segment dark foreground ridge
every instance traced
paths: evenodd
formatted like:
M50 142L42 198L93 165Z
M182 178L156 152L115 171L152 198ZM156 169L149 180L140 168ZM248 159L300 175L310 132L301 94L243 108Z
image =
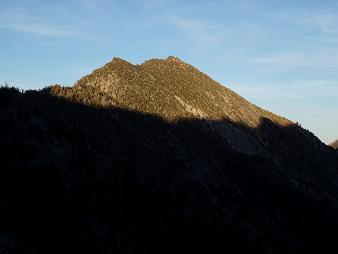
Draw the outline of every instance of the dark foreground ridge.
M225 120L211 124L233 125L247 132L260 133L274 157L250 155L234 151L216 135L207 130L208 124L202 120L183 120L170 124L155 116L114 107L108 108L95 108L52 96L45 92L28 92L22 94L15 90L2 88L0 92L1 120L1 134L0 221L1 231L0 248L14 253L111 253L191 253L195 251L221 253L227 250L281 253L304 253L332 248L337 249L337 173L332 163L337 163L337 158L318 144L310 146L308 138L298 126L282 128L263 118L260 127L253 129ZM275 159L286 155L285 161Z
M0 88L0 138L1 158L0 181L0 253L228 253L337 253L338 249L338 177L337 173L338 159L337 153L322 143L309 132L297 125L271 114L261 117L258 124L235 121L235 116L210 119L205 116L208 109L198 110L199 102L186 104L188 99L181 92L178 104L199 117L187 117L182 113L177 117L166 117L172 113L158 114L149 112L152 108L143 111L123 105L132 105L111 94L104 93L104 87L99 94L95 88L89 97L86 89L75 90L82 85L80 81L75 88L50 87L40 91L29 91L22 93L12 88ZM116 75L113 79L121 81L121 76ZM258 108L251 108L252 112L259 112ZM175 58L169 60L173 62L180 61ZM255 119L246 116L242 119Z

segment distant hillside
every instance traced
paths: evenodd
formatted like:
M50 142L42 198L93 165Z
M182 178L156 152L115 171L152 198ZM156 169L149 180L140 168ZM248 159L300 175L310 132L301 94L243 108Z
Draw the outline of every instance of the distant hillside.
M311 133L292 122L254 105L232 91L222 86L192 66L173 56L164 60L154 59L137 66L117 58L81 79L73 87L52 86L39 91L21 92L13 88L0 88L0 147L1 151L0 190L0 253L336 253L338 249L338 155Z
M334 147L332 148L338 149L338 140L335 141L329 144L329 146Z

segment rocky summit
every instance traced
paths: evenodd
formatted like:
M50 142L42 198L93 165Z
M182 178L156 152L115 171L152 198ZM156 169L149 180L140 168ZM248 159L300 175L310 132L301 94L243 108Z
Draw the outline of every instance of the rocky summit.
M71 88L55 85L36 91L20 91L14 88L4 87L0 88L0 147L1 151L0 188L0 253L248 253L338 253L338 154L311 133L297 124L254 105L178 58L170 56L166 59L152 59L137 66L118 58L78 80Z
M164 60L155 59L147 61L140 65L134 65L117 57L106 65L81 79L72 88L63 88L59 86L51 87L52 93L89 105L105 107L113 106L133 111L160 116L164 121L173 122L184 119L192 119L204 121L211 129L219 135L231 146L235 149L249 153L256 153L262 149L258 139L240 128L235 124L244 125L249 128L257 128L266 120L270 121L277 125L285 127L295 125L290 121L260 108L250 103L232 91L219 84L192 66L175 57L171 56ZM215 124L217 122L223 122L223 124ZM226 122L234 124L224 124Z

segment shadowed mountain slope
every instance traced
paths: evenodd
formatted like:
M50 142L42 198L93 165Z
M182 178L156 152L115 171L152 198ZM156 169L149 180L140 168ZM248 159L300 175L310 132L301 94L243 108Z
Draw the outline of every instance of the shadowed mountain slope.
M80 80L72 87L53 86L40 91L28 91L24 93L8 88L0 88L0 137L1 159L0 182L0 249L5 253L205 253L245 252L262 253L312 253L337 251L338 219L337 205L338 161L337 154L322 143L312 134L288 120L254 106L233 92L221 86L191 66L174 57L163 60L150 60L141 65L133 65L120 59L116 59Z

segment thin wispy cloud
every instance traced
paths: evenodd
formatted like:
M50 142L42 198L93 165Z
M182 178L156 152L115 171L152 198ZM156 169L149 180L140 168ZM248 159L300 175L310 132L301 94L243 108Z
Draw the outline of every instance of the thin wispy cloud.
M190 30L188 31L196 32L200 32L205 31L211 29L211 26L204 23L200 21L194 19L190 19L177 16L174 16L170 18L172 22L176 25L181 29L185 31Z
M251 61L254 64L264 65L272 67L284 67L305 68L338 68L338 54L334 52L322 52L321 54L315 53L314 54L302 52L288 52L284 53L274 54L268 56L252 58Z
M1 22L0 29L4 29L19 32L42 36L53 37L73 37L81 35L79 28L73 25L69 24L58 24L58 22L51 20L45 20L41 18L36 14L27 12L24 8L12 8L2 12L0 18Z
M0 25L1 28L3 28L17 31L21 32L28 33L45 36L58 37L67 37L76 36L78 35L78 31L73 27L58 27L42 23L9 23L11 24Z
M192 18L188 18L179 16L170 16L169 20L179 31L183 33L183 35L186 39L190 40L191 45L201 49L205 50L222 42L224 32L216 26L203 21Z
M318 11L318 10L310 12L299 11L299 10L288 9L286 10L279 10L271 13L271 18L276 18L285 23L289 23L291 24L303 26L304 28L311 29L317 29L319 32L329 34L334 33L338 31L338 12L334 11L330 12L331 11Z
M140 0L141 4L146 12L158 11L162 8L168 8L168 5L170 5L174 3L170 0Z
M220 52L216 55L217 59L221 59L224 54L223 60L227 58L229 53L232 54L240 53L243 49L251 48L257 45L257 38L256 33L259 33L259 28L257 25L242 23L244 24L228 24L226 25L210 20L199 19L194 17L185 17L182 15L169 15L168 18L169 22L181 33L181 38L188 42L190 46L202 53L203 52L207 53L210 50L218 49Z
M302 23L303 21L306 25L319 28L322 33L330 34L338 32L338 14L327 13L325 14L314 14L304 15L301 19Z
M80 6L85 9L95 10L96 9L106 8L112 5L112 2L108 0L98 0L94 1L90 0L80 0L79 3Z
M297 80L299 81L278 82L280 83L275 82L270 84L255 83L245 84L236 84L232 87L241 94L249 98L254 99L269 99L290 100L313 99L319 98L322 99L338 100L338 81L332 80Z

